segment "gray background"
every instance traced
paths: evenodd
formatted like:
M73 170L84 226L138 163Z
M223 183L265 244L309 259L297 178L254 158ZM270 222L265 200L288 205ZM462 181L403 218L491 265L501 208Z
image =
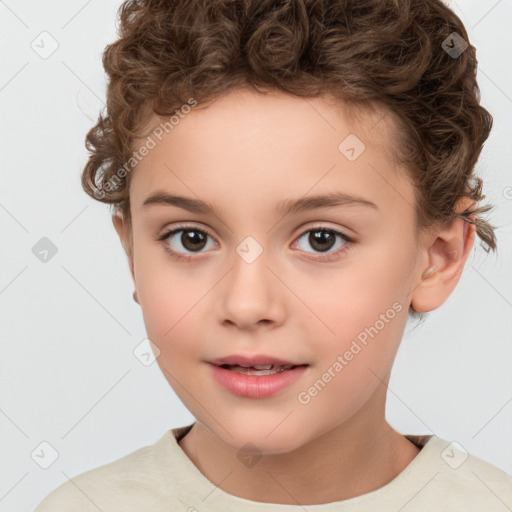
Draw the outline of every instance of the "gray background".
M85 133L92 127L103 104L106 89L100 55L105 45L115 39L115 16L120 0L48 2L0 0L1 63L0 70L0 219L2 239L0 246L0 465L0 511L32 510L49 492L69 478L123 456L158 439L168 429L194 421L162 375L156 363L145 367L132 351L146 338L141 311L132 299L133 287L125 257L112 225L107 207L90 199L80 188L80 171L86 160ZM497 207L488 219L498 227L499 256L486 255L477 240L457 290L420 328L406 331L389 387L388 420L401 433L431 433L459 443L463 448L512 474L512 324L511 246L512 190L510 134L512 130L512 79L510 71L512 0L461 0L449 3L465 23L472 43L477 47L482 102L494 117L495 125L478 164L478 173L484 177L486 198ZM32 251L44 236L58 249L44 264ZM40 467L50 463L52 450L41 442L50 443L59 456L46 470ZM59 46L51 56L41 54L52 50L52 44Z

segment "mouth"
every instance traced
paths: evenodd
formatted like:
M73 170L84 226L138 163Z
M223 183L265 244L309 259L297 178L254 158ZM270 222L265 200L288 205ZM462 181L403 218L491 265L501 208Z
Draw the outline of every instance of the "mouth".
M291 386L305 375L309 364L297 363L264 355L247 357L238 355L207 361L212 369L214 380L226 390L239 397L254 398L269 398L277 394L286 388Z
M269 355L263 354L246 355L240 354L234 354L210 360L208 362L217 366L236 366L244 368L269 369L264 367L274 366L275 367L300 366L304 365L304 363L296 362L283 359Z
M234 365L228 364L222 364L224 365L219 365L220 367L240 374L261 376L268 375L272 375L294 369L300 366L308 366L306 365L276 365L272 364L262 365L246 366L235 364Z

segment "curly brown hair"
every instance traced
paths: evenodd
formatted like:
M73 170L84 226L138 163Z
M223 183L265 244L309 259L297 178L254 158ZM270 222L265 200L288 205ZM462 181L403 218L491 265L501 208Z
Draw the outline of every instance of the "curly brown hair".
M171 116L192 98L199 104L206 104L233 89L244 87L274 89L305 98L330 96L345 104L369 110L377 106L384 107L397 123L394 137L398 162L406 168L415 187L416 200L415 211L418 231L445 225L458 217L474 225L487 253L496 250L495 228L479 215L495 207L476 205L484 198L481 179L475 176L474 168L492 126L492 115L480 105L480 93L476 78L477 58L462 22L441 0L127 0L119 7L119 38L105 48L102 62L108 77L106 112L86 135L86 145L90 155L82 174L82 185L87 194L121 212L131 231L129 188L132 172L120 172L133 155L134 144L151 115ZM456 202L465 196L475 202L463 212L456 211Z

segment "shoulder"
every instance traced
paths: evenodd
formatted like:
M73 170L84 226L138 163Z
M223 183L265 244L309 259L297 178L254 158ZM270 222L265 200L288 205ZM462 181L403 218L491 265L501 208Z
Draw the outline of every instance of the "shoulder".
M426 451L425 456L419 458L421 471L425 481L425 495L436 496L447 506L452 506L451 510L460 510L452 507L464 505L464 510L468 512L486 510L498 510L512 507L512 477L502 470L477 456L469 454L460 444L448 441L433 435L422 450Z
M163 478L154 454L164 443L169 441L168 437L173 435L169 430L162 438L153 445L142 447L118 459L70 478L46 496L33 512L52 512L68 510L75 512L98 512L98 510L146 510L158 497L158 490L163 488Z

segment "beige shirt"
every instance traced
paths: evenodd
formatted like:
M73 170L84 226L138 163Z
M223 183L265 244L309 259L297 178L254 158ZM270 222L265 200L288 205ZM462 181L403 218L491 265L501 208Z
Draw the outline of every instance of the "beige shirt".
M58 487L45 498L33 512L225 512L289 512L293 511L324 512L438 512L504 512L512 510L512 478L503 471L477 457L468 454L449 442L436 436L405 436L422 449L409 465L393 480L379 489L351 499L320 505L294 505L272 504L247 500L227 493L217 487L202 474L177 443L193 426L189 425L167 431L155 444L141 448L119 459L76 476Z

